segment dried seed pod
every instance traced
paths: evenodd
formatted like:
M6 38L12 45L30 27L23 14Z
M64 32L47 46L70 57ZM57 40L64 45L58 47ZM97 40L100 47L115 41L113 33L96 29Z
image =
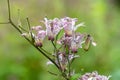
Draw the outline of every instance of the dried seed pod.
M92 40L91 36L92 35L88 34L86 40L85 41L84 50L87 51L89 50Z

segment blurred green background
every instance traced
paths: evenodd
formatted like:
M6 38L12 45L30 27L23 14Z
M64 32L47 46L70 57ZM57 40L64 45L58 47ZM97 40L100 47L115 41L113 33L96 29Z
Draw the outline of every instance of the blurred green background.
M78 23L81 22L85 22L86 27L82 28L81 28L77 31L90 33L94 38L94 39L97 43L97 47L91 47L91 49L87 52L84 51L80 49L78 54L82 54L80 58L75 60L75 62L73 68L76 68L75 69L77 73L82 72L80 73L88 72L97 71L101 74L106 75L112 75L112 78L109 80L120 80L120 28L120 0L10 0L11 6L12 17L15 23L17 24L18 16L18 9L20 9L20 15L21 21L24 26L27 26L26 17L29 17L32 26L35 26L40 24L40 20L41 20L46 16L49 18L53 18L58 17L60 18L65 16L74 17L78 18ZM59 80L59 78L52 75L47 72L48 71L57 72L57 69L53 66L46 66L47 59L34 48L26 41L22 38L18 32L10 25L6 25L0 24L0 80ZM0 22L4 22L7 21L8 17L7 6L7 0L0 0ZM50 47L49 43L44 44L49 47L45 47L50 51L53 51Z

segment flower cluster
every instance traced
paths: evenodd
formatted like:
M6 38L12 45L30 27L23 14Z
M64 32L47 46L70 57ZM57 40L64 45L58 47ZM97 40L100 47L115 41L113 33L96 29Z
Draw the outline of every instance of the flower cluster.
M80 33L81 32L76 32L76 31L80 26L84 26L84 23L81 23L76 25L77 19L78 18L74 18L66 17L64 18L60 18L62 19L56 18L52 19L44 18L45 19L41 22L44 24L45 28L44 30L42 26L35 26L31 28L34 41L34 43L37 47L41 47L43 46L43 42L46 36L47 38L48 36L48 40L52 42L55 48L55 49L54 53L53 53L56 58L55 57L55 62L58 64L62 71L64 71L68 68L65 67L72 62L74 58L79 57L79 56L73 53L77 53L78 49L81 48L82 48L82 44L85 43L85 47L86 45L88 50L88 43L89 45L92 41L92 39L90 35L88 39L88 35ZM59 34L62 30L63 34L58 40L57 38ZM60 48L57 48L55 43L59 43L57 44L61 46Z
M84 73L86 74L82 75L83 76L78 79L79 80L110 80L108 79L112 76L108 76L108 77L103 75L99 75L96 71L91 73Z
M70 78L70 76L74 75L73 71L71 69L71 67L70 67L75 58L79 57L80 56L76 54L78 51L78 49L83 47L86 51L88 50L91 43L93 43L95 47L96 44L93 41L92 37L88 34L82 33L76 31L80 26L84 26L84 23L81 23L76 25L77 19L78 18L74 18L66 17L64 18L60 18L62 19L56 18L52 19L44 18L45 19L41 22L45 25L43 27L41 26L36 26L32 27L30 31L31 35L29 36L31 36L33 40L32 40L35 46L41 49L41 48L43 45L44 47L43 42L46 36L48 40L52 43L54 48L53 53L50 54L53 56L52 63L50 59L49 63L48 61L47 64L55 64L62 73L66 74L66 78ZM25 32L24 34L21 34L25 36ZM43 50L46 52L48 51ZM80 78L83 80L85 79ZM45 26L45 30L44 28Z
M72 18L66 17L61 19L55 18L52 20L51 19L49 20L46 18L44 18L44 21L42 21L44 24L46 28L44 31L41 26L38 26L32 27L32 30L35 30L36 34L35 32L35 43L36 45L41 47L42 43L42 42L47 35L48 39L49 40L54 41L54 40L56 36L57 35L58 35L61 30L64 30L64 34L61 39L60 42L60 43L65 44L69 46L69 48L73 49L74 46L75 48L76 46L76 50L75 51L73 50L74 51L72 52L76 52L77 48L81 47L81 44L83 40L84 37L85 39L85 35L83 34L77 33L75 32L78 27L83 26L85 25L82 23L81 23L77 25L74 24L78 21L77 20L76 18Z

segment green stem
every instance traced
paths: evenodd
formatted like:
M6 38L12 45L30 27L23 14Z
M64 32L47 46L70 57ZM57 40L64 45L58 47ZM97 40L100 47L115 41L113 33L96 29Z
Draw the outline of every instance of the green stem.
M57 48L53 41L51 41L53 46L54 46L54 53L56 53L56 57L58 64L60 68L60 70L62 70L61 67L59 59L59 56Z
M22 30L28 33L30 33L28 31L21 26L19 25L18 27Z
M50 71L48 71L49 73L53 75L57 76L59 75Z
M27 16L26 20L27 20L29 31L31 26L30 23L30 22Z
M61 32L61 29L58 34L56 35L55 42L55 46L57 43L58 37Z
M56 58L58 62L60 72L61 72L64 79L69 80L69 78L67 78L67 76L62 70L59 59L58 51L56 46L52 40L52 46L53 44L56 55Z
M51 41L53 46L55 50L56 52L57 50L57 48L53 41Z
M35 46L33 42L32 42L25 36L23 37L33 46L40 52L47 58L59 69L59 67L56 63L55 61L54 61L48 56L40 49L36 46ZM10 4L9 0L7 0L8 4L8 12L9 18L9 22L21 35L22 33L22 32L13 22L11 18L10 5Z
M10 4L9 0L7 0L8 4L8 10L9 22L11 19L11 15L10 8Z
M52 54L48 52L44 49L42 47L41 49L40 47L41 50L50 55Z
M70 78L71 75L69 74L71 73L70 64L69 55L67 56L68 64L68 77Z
M0 24L9 24L9 22L0 22Z
M34 42L34 36L32 34L30 22L27 16L26 20L27 19L28 26L31 37L32 42Z

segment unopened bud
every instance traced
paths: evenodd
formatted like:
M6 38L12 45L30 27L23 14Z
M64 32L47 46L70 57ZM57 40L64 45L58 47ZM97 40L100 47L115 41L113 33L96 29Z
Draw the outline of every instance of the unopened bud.
M92 39L91 41L91 36L88 34L86 39L85 42L84 50L87 51L88 51L89 47L90 48L91 43Z
M54 41L54 37L50 36L49 35L48 40Z
M42 47L42 41L38 39L36 39L34 44L38 47Z
M42 27L40 26L35 26L30 29L38 31L42 29Z
M28 37L30 35L27 33L22 33L21 35L24 37Z
M72 52L73 53L77 53L77 49L76 48L72 49L71 53Z

